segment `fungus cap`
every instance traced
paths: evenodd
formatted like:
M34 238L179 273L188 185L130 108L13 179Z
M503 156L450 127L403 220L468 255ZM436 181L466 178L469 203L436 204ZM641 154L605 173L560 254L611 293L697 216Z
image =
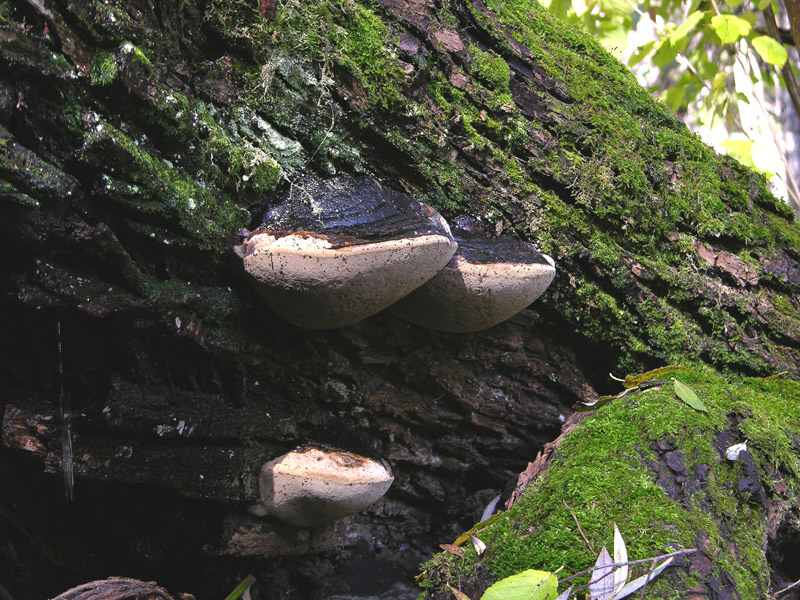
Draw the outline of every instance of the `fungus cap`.
M375 314L423 284L446 264L457 248L447 224L436 211L406 195L384 188L372 179L360 178L323 182L315 180L304 187L306 196L290 198L267 213L264 224L235 249L257 290L276 313L292 324L312 329L325 329L347 326Z
M425 284L392 306L391 311L406 320L427 328L449 332L472 332L491 327L507 319L528 306L544 292L555 276L555 267L552 258L538 252L531 244L509 237L488 237L473 221L460 217L453 226L453 234L459 245L456 253L442 270Z
M257 514L273 516L289 524L300 527L310 527L331 522L339 518L360 512L381 498L391 485L393 478L390 472L380 463L359 455L339 450L312 446L299 448L264 464L259 475L260 504L252 510Z

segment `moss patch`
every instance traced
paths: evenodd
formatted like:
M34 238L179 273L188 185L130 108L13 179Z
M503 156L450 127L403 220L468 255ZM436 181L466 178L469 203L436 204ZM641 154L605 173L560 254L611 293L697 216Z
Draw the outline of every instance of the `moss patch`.
M745 598L764 597L769 584L769 570L764 552L770 528L755 493L739 490L737 484L745 474L743 461L730 461L721 456L720 439L727 440L726 445L746 441L766 498L790 502L795 511L800 487L800 452L795 435L800 422L800 383L785 379L728 381L711 372L692 372L675 375L692 388L709 408L709 413L699 413L677 399L669 382L664 387L614 401L589 418L563 441L546 473L530 485L518 503L478 535L490 547L480 560L471 548L464 547L467 559L463 563L453 555L440 554L422 568L421 586L431 594L445 584L471 580L479 563L497 580L530 568L553 571L563 567L562 577L593 566L595 558L589 553L563 500L570 505L594 549L613 546L613 523L617 522L627 544L630 560L646 558L677 549L701 546L713 561L718 576L728 572ZM680 597L690 583L691 573L676 567L669 576L649 586L646 598ZM666 452L680 453L685 467L678 489L661 487L659 480L676 476L663 465L658 473L645 465Z

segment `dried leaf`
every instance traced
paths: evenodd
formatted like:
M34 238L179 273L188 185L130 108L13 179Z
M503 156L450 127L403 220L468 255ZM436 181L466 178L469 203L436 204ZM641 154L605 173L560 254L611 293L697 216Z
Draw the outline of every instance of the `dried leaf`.
M670 557L664 561L652 571L630 582L621 589L617 594L613 596L613 600L620 600L638 590L662 572L672 561L674 557Z
M769 381L777 379L782 377L788 374L788 371L783 371L769 376L756 378L757 379L763 381Z
M527 570L499 581L488 588L480 600L554 600L557 594L558 580L554 573L535 570Z
M445 551L455 555L462 558L464 557L463 551L459 547L452 544L440 544L439 546Z
M612 576L613 567L607 566L613 564L612 560L605 546L603 546L595 564L589 586L591 600L610 600L614 593L614 580Z
M618 398L617 396L602 396L596 400L592 402L583 402L576 404L573 408L578 412L585 412L591 410L595 410L608 403Z
M628 555L625 543L623 539L616 523L614 523L614 563L624 563L628 562ZM614 593L618 593L624 586L628 579L629 573L629 565L626 565L615 568L613 577Z
M735 461L738 457L741 452L747 452L747 442L740 443L735 444L726 449L726 454L728 460Z
M568 600L569 597L572 591L574 586L570 586L570 587L556 597L554 600Z
M479 539L473 535L470 535L470 538L473 544L473 546L477 554L480 555L486 550L486 545Z
M484 529L493 523L500 517L500 513L493 515L486 520L476 525L470 530L466 532L460 536L454 541L454 545L460 546L470 539L471 536L481 530Z
M696 410L704 412L708 412L707 408L691 388L673 378L674 390L677 396L687 404Z
M639 374L626 376L623 382L623 386L628 389L639 386L643 383L652 379L677 370L685 371L689 369L680 365L675 365L673 364Z
M448 584L447 586L449 590L453 593L457 600L471 600L466 594L459 590L455 589Z
M262 17L273 21L276 19L277 5L277 0L259 0L259 12Z
M481 518L479 522L482 522L486 520L491 517L494 512L497 505L501 499L501 495L499 494L493 498L486 507L483 512Z

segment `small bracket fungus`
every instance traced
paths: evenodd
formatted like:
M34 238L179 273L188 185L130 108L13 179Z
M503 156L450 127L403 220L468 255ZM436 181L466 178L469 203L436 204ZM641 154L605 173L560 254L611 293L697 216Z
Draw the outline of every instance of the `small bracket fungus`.
M310 446L299 448L263 465L259 478L260 503L251 508L251 512L259 516L270 515L296 527L309 527L329 523L339 518L362 511L382 497L394 479L387 469L378 462L352 453L322 447Z
M458 251L441 271L425 284L392 306L391 311L410 322L427 328L449 332L473 332L498 324L525 308L543 293L555 277L555 266L551 258L536 251L531 244L507 236L489 237L467 217L459 217L453 227L453 234L458 244Z
M312 329L326 329L347 326L375 314L426 282L449 261L457 247L447 224L436 211L404 194L384 188L371 178L326 180L310 180L303 185L302 190L267 212L264 224L234 249L241 258L254 286L277 314L295 325Z

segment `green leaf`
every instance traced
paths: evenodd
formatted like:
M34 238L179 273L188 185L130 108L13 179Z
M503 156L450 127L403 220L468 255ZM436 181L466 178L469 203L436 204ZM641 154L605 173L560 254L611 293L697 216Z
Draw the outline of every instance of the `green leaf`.
M725 0L726 5L732 10L734 10L740 6L743 2L745 0Z
M724 71L717 74L714 79L712 83L712 92L717 92L721 90L725 89L725 84L727 79L727 75Z
M240 598L252 585L255 581L255 577L251 575L248 575L226 598L225 600L236 600Z
M736 104L730 101L730 97L725 99L724 108L724 112L723 112L726 131L730 134L737 130L736 113L735 114Z
M689 15L686 19L675 31L670 34L669 39L671 44L676 46L684 39L705 16L705 11L695 11Z
M666 93L664 100L671 109L676 112L684 105L684 100L686 89L686 85L678 85L669 88Z
M707 408L692 389L679 381L673 378L674 390L678 397L687 404L696 410L704 412L708 412Z
M727 150L731 154L737 157L749 155L754 142L748 139L727 139L721 142L721 146Z
M787 59L787 52L783 46L774 39L768 36L758 36L751 41L752 45L764 61L780 68L784 65Z
M671 44L668 38L661 42L652 58L653 63L660 68L664 68L675 59L679 51L679 48Z
M632 54L628 61L628 66L631 67L637 64L646 58L650 53L655 45L655 41L652 40L638 47Z
M569 0L553 0L549 6L549 10L551 14L562 20L567 21L568 13L571 3Z
M739 14L741 18L749 22L751 26L751 28L756 26L757 20L757 16L752 11L746 11Z
M516 575L500 580L487 589L480 600L554 600L557 595L558 580L554 573L536 570L527 570Z
M737 139L727 139L721 142L721 146L727 150L729 154L733 156L741 163L752 168L756 168L752 158L752 148L754 143L753 140Z
M624 0L600 0L601 9L608 17L615 16L622 16L629 15L632 11L631 6Z
M712 27L719 37L722 44L727 44L735 42L740 38L747 35L750 32L751 26L749 22L734 15L726 14L712 16L711 23Z

